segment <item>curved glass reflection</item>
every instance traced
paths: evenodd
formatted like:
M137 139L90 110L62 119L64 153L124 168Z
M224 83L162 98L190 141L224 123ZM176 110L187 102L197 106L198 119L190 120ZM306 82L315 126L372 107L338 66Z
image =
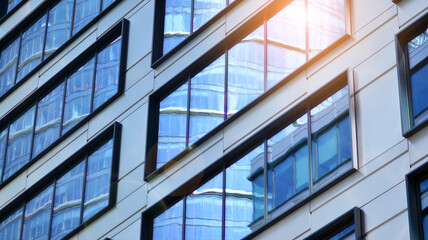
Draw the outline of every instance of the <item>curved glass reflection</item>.
M51 218L52 199L53 193L53 186L46 189L37 196L27 203L25 209L24 225L23 234L23 240L31 240L35 239L42 240L48 240L49 228Z
M20 239L21 233L21 229L23 214L23 209L22 207L16 211L9 216L1 222L0 223L0 239L5 240L13 240Z
M193 31L195 31L212 18L223 9L226 7L226 0L194 0L194 6L193 27Z
M6 92L14 85L16 76L18 56L19 46L19 38L15 40L1 52L0 59L0 96L4 94Z
M74 34L84 27L93 19L99 14L100 10L100 0L76 0L75 6L76 4L76 6L74 22L73 33Z
M174 205L166 210L161 214L155 218L154 217L153 224L153 239L160 240L178 240L182 239L183 229L183 200L181 200Z
M163 54L165 54L175 47L187 37L190 35L191 13L191 0L166 0L165 10L164 29Z

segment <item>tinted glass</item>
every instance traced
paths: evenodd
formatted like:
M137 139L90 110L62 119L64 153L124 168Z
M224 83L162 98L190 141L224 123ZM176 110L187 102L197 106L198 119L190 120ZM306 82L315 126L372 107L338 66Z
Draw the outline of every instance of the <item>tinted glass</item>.
M0 223L0 239L3 240L16 240L20 238L23 213L23 208L21 208L9 216L1 222Z
M8 0L7 12L9 12L23 0Z
M102 10L104 10L110 6L115 0L102 0Z
M14 85L15 77L16 77L17 65L19 42L19 38L14 41L1 52L0 59L0 95L2 95Z
M183 214L183 201L181 200L158 216L153 220L153 240L178 240L182 239Z
M267 21L267 83L267 87L270 88L294 71L306 62L306 57L305 6L305 0L295 0L273 17Z
M224 103L225 81L225 57L223 55L191 79L190 117L189 134L189 145L190 145L199 139L218 125L224 121Z
M51 54L69 39L71 34L72 15L73 15L74 0L63 0L51 9L49 11L48 26L45 47L45 53L44 58L48 57Z
M226 0L194 0L194 6L193 27L193 31L195 31L213 17L219 12L226 7Z
M256 148L226 169L226 224L225 235L227 240L236 239L240 239L247 235L265 223L263 219L264 213L264 182L263 178L264 152L264 144Z
M422 210L428 208L428 179L424 179L420 184L421 200L421 206Z
M25 113L10 125L8 141L8 147L4 173L3 179L6 179L21 168L23 166L30 160L30 155L32 139L34 120L35 107L33 107Z
M244 107L264 92L264 27L261 26L228 51L228 103L227 116L231 116Z
M423 225L424 231L423 229L424 233L424 239L428 239L428 215L427 215L423 217Z
M35 132L34 141L33 152L33 156L37 155L56 140L59 138L60 133L61 119L64 91L64 83L62 83L46 96L38 102L37 111Z
M7 140L7 130L8 130L7 128L1 132L0 133L0 181L1 183L3 169L4 165L5 155Z
M69 130L89 114L90 110L93 80L94 76L94 59L91 59L83 66L74 73L67 79L66 92L63 126L63 134Z
M412 102L413 108L414 124L418 124L422 122L428 118L428 100L427 96L428 90L428 83L427 79L428 73L428 64L423 66L419 69L414 72L411 76L411 80Z
M110 185L112 160L112 156L113 140L111 140L89 156L88 159L86 185L84 204L83 221L87 220L99 212L106 207L109 203Z
M190 35L191 13L191 0L166 0L165 11L164 30L163 53L167 53L181 42L188 36Z
M409 62L410 68L413 68L425 59L427 58L428 54L428 30L426 30L426 31L420 34L410 41L408 44Z
M187 111L188 88L188 84L187 82L180 87L180 88L176 90L166 98L160 102L159 117L158 145L157 154L157 168L162 166L186 148L186 133Z
M76 0L76 6L74 22L73 33L74 34L84 27L93 19L99 14L100 8L100 1L98 0Z
M23 240L35 240L33 239L42 240L48 239L50 219L51 215L52 201L53 186L51 186L45 190L38 195L26 204L25 213L23 235Z
M98 52L97 59L95 87L93 107L94 111L105 102L111 98L118 91L119 73L120 54L121 46L121 38L119 38L114 41L106 48L99 53Z
M22 34L21 46L19 63L18 72L17 82L19 81L35 68L35 67L39 65L42 59L42 53L44 41L44 36L46 24L46 14L36 22L27 30Z
M80 224L80 218L84 172L85 162L83 161L75 167L59 179L58 179L56 183L54 204L52 224L51 235L51 239L60 239L70 232Z

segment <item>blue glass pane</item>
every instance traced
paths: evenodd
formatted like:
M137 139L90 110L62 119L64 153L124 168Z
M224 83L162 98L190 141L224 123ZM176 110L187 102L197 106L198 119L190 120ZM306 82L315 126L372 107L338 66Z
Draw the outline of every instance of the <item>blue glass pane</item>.
M77 0L76 2L76 6L74 22L73 34L76 34L79 30L83 28L93 19L99 14L100 8L100 1L98 0Z
M63 130L62 132L63 134L69 130L89 114L91 101L93 79L94 77L94 59L91 59L84 65L80 68L67 79L66 92L64 111Z
M153 220L153 240L178 240L182 239L182 235L183 213L183 201L181 200L158 216Z
M64 87L65 83L62 83L45 97L41 99L38 103L36 120L36 124L33 149L33 156L37 155L56 140L58 139L60 134L61 118L62 111L63 105Z
M191 0L166 0L165 18L164 25L164 35L163 50L163 54L167 53L181 42L190 35L191 13Z
M111 5L115 0L102 0L102 9L103 11Z
M423 221L424 235L424 239L428 239L428 215L426 215L425 217L424 215Z
M12 123L9 128L8 147L6 160L4 172L3 181L9 177L27 163L30 159L30 155L32 140L34 120L35 107L33 107L25 113Z
M23 208L20 208L20 209L16 211L10 215L1 222L0 223L0 239L3 240L15 240L20 239L23 213Z
M186 213L185 238L190 240L193 239L198 240L202 235L204 239L211 240L221 239L222 225L222 212L223 178L223 172L222 172L186 197Z
M274 208L280 205L290 199L294 194L294 171L293 167L294 157L290 156L285 159L280 163L273 168L273 182L272 186L274 190L273 195Z
M194 8L193 27L193 31L195 31L204 24L217 14L219 12L226 7L226 0L195 0L194 3Z
M189 145L190 145L199 139L218 125L224 121L224 103L225 81L225 59L223 55L191 79L190 117L189 134Z
M26 204L25 213L23 235L23 240L35 240L33 239L42 240L47 240L48 238L50 220L52 208L52 200L53 186L50 186Z
M427 78L428 74L428 65L426 65L411 75L411 83L412 97L413 113L415 124L421 123L423 121L428 118L428 112L426 111L428 107L428 100L427 96L428 88L428 82Z
M113 140L110 141L93 153L88 157L87 171L86 182L86 186L84 200L84 205L83 220L84 222L108 206L109 202L111 176Z
M81 161L78 165L61 177L56 183L54 204L51 234L51 239L61 239L75 228L80 225L80 217L82 196L83 184L85 161Z
M338 123L339 137L339 147L340 163L344 163L352 158L352 151L351 130L350 119L351 118L347 117Z
M296 180L295 187L295 192L298 193L308 188L309 186L309 164L308 149L307 145L305 145L295 152L294 156L295 158L295 182Z
M417 36L408 43L409 64L409 67L412 69L419 63L423 61L428 55L428 30L426 30L426 31Z
M2 95L14 85L14 83L16 75L17 67L17 63L19 47L19 38L15 40L1 52L0 59L0 96Z
M5 155L7 140L7 130L8 130L7 128L0 132L0 181L1 183L3 169L4 165Z
M420 198L421 204L421 209L423 210L427 208L428 206L428 179L424 179L420 184L420 190L421 194Z
M239 43L229 50L228 61L228 103L227 116L229 117L247 105L264 92L264 28L263 25L250 34Z
M121 50L121 38L119 38L114 41L97 55L96 77L95 82L95 90L94 94L93 111L99 107L104 103L110 99L113 95L117 93L118 89L119 79L119 70Z
M23 0L8 0L7 12L9 12Z
M58 49L63 44L70 38L71 32L71 27L72 19L74 4L74 0L63 0L51 9L49 11L48 26L45 47L45 53L44 58L46 58Z
M314 176L314 180L320 179L338 166L338 151L337 132L337 128L334 126L314 139L314 173L313 171Z
M19 62L17 81L18 82L35 68L39 65L42 59L42 55L44 40L46 24L46 15L44 15L27 30L22 34L21 46Z
M186 143L186 133L187 111L188 87L188 83L186 82L178 89L171 94L160 103L159 116L158 146L157 153L157 168L162 166L185 149Z

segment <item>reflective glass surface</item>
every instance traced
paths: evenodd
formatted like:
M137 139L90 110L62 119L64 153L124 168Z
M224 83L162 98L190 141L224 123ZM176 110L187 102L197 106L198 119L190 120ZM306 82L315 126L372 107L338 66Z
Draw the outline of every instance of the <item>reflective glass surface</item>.
M426 30L426 31L420 34L410 41L408 44L409 60L410 68L413 68L425 59L427 58L428 54L428 30Z
M8 0L7 12L9 12L23 0Z
M43 240L48 239L50 219L51 215L53 186L50 186L26 204L25 213L23 235L23 240L32 240L36 239L39 240Z
M75 167L59 179L58 179L56 183L54 204L51 234L51 239L61 239L75 228L80 225L80 216L82 196L83 184L85 161L83 161Z
M198 240L202 235L204 239L210 240L221 239L222 227L223 179L223 172L222 172L213 178L186 197L186 213L185 238L190 240L193 239Z
M95 62L93 58L80 68L67 79L66 89L65 106L64 111L63 130L63 134L69 130L89 114L91 101L93 79L94 77L94 66Z
M84 27L93 19L99 14L100 8L100 1L98 0L76 0L76 6L74 22L73 33L74 34Z
M103 11L111 5L115 0L102 0L102 11Z
M0 181L1 183L2 175L3 171L2 171L4 166L5 154L7 142L7 130L8 130L7 128L0 132Z
M157 168L162 166L178 154L185 149L186 143L187 102L188 96L188 81L166 98L160 102L159 117L158 145L157 154Z
M0 239L3 240L16 240L20 238L23 213L23 208L21 208L9 216L1 222L0 223Z
M4 172L3 181L9 177L27 163L30 159L30 154L32 141L33 127L34 121L35 107L33 107L25 113L11 124L9 129L8 146L7 155Z
M188 36L190 35L191 15L191 8L192 0L166 0L165 10L164 29L163 54L167 53L181 42Z
M44 40L44 36L46 24L46 15L44 15L27 30L22 33L21 46L19 62L17 81L18 82L36 67L39 65L42 59L42 55Z
M228 61L228 104L227 115L228 117L234 114L263 93L265 89L264 84L264 27L263 25L250 34L229 50Z
M19 47L19 38L15 40L1 52L0 59L0 96L2 95L14 85L15 77L16 77L17 63Z
M267 88L270 88L294 71L306 62L306 34L305 29L306 24L305 19L305 0L295 0L267 21Z
M223 55L191 79L190 106L189 140L189 145L190 145L199 139L218 125L224 121L224 103L225 81L225 57Z
M33 150L33 156L37 155L56 140L58 139L60 135L61 117L63 105L64 87L65 83L62 83L46 96L38 102L37 111L35 132Z
M73 13L74 4L74 0L63 0L55 6L49 10L48 25L45 47L45 53L44 57L45 59L69 39L71 34L71 28Z
M153 220L153 240L178 240L182 239L183 223L183 200L181 200L158 216Z
M95 87L93 109L95 110L105 102L111 98L118 90L119 74L119 70L121 50L121 38L119 38L114 41L107 47L103 50L97 54L97 63L96 70Z
M193 27L193 31L195 31L204 24L212 18L219 12L226 7L226 0L194 0L194 6Z
M113 140L110 141L93 153L88 157L86 184L84 203L83 221L87 220L96 214L104 208L109 204L110 184L112 161Z

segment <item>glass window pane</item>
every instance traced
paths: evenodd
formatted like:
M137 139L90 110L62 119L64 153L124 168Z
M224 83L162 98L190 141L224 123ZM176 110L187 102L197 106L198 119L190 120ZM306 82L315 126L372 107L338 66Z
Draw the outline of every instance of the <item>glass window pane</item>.
M48 236L50 220L52 204L53 185L52 185L46 189L26 204L25 213L23 235L23 240L35 240L33 239L42 240L47 240Z
M94 59L91 59L84 65L69 77L67 81L65 103L64 111L63 130L62 132L63 134L69 130L89 114L91 101L93 79L94 77Z
M99 212L106 207L109 203L110 185L112 161L113 140L110 141L93 153L88 157L86 185L84 206L83 221L87 220Z
M320 135L314 140L315 152L316 163L314 171L314 179L319 179L326 175L338 166L338 155L337 130L336 126L334 126L328 130Z
M421 199L421 206L422 210L428 208L428 179L424 179L420 184Z
M427 215L423 217L423 227L424 229L423 228L424 234L424 239L428 239L428 215Z
M23 0L8 0L7 12L9 12Z
M178 240L182 239L183 212L183 200L181 200L158 216L153 220L153 240Z
M204 24L212 18L219 12L226 7L226 0L194 0L194 8L193 27L193 31L195 31Z
M306 45L305 0L295 0L274 16L267 21L267 87L270 88L294 71L306 62Z
M85 161L83 161L75 167L59 179L58 179L56 183L54 204L51 234L51 239L61 239L75 228L80 225L80 216L82 196L83 184Z
M0 239L3 240L15 240L20 239L23 213L23 209L21 206L21 208L9 216L1 222L0 223Z
M7 130L8 130L7 128L0 132L0 181L1 183L2 175L2 171L4 166L3 166L5 158L5 153L7 141Z
M352 151L351 130L350 120L349 116L344 119L340 121L338 125L339 135L339 145L340 163L344 163L352 158Z
M121 46L121 38L119 38L114 41L97 55L96 77L95 82L95 88L93 108L95 110L105 102L111 98L118 90L119 77L119 73Z
M311 58L316 55L336 41L346 34L346 25L345 0L309 0L308 5L309 37L309 54Z
M199 139L218 125L224 121L224 103L225 81L225 57L223 55L191 79L190 117L189 134L189 145L190 145Z
M33 151L33 156L37 155L56 140L59 138L60 132L60 124L63 105L64 87L65 83L62 83L46 96L38 102L36 122Z
M76 5L75 16L74 21L73 34L76 34L79 30L83 28L93 19L99 14L100 8L100 1L98 0L76 0Z
M264 144L262 144L236 162L226 169L226 223L225 235L227 240L236 239L240 239L247 235L264 224L264 177L263 171L264 161Z
M228 103L227 116L229 117L234 114L263 93L264 91L264 27L263 25L250 34L239 43L229 50L228 54Z
M49 11L48 26L45 47L45 53L44 58L46 58L54 52L63 44L70 38L71 30L72 17L74 4L74 0L63 0L60 2Z
M19 47L19 38L15 40L1 52L0 59L0 96L2 95L14 85L14 83L16 75L17 67L17 63Z
M159 119L158 144L157 155L157 167L158 169L185 149L186 141L187 104L188 94L188 82L185 82L180 88L176 90L166 98L160 102Z
M103 11L111 5L115 0L102 0L102 11Z
M428 92L428 83L427 79L428 73L428 64L421 68L411 75L411 83L412 99L414 122L415 125L420 123L427 119L428 119L428 98L426 97Z
M10 125L8 141L8 147L4 173L3 179L5 180L27 163L30 159L30 155L32 139L34 121L35 107L33 107L16 120Z
M221 239L222 227L222 215L223 173L223 171L186 197L186 212L185 239L200 239L202 235L204 239Z
M413 39L408 43L409 60L409 64L411 69L415 67L418 63L422 62L428 55L428 30L425 31Z
M190 35L191 13L191 0L166 0L165 12L164 29L163 54L167 53L181 42Z
M17 81L18 82L36 67L41 63L45 32L46 24L46 15L44 15L27 30L22 34L21 46L19 63Z

